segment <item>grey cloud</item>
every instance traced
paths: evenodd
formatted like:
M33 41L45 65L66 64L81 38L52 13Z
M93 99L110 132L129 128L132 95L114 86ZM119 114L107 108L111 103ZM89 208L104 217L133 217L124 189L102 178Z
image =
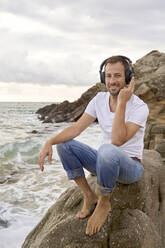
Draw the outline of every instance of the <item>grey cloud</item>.
M63 58L59 59L55 59L50 63L43 61L33 61L29 59L29 55L27 52L19 53L19 55L17 51L10 51L10 54L7 53L3 56L11 59L4 61L0 60L1 69L0 73L0 77L1 81L6 82L13 82L30 83L51 84L58 83L62 84L81 85L89 85L93 77L91 67L91 62L83 58L73 54L67 57L63 61ZM76 62L79 61L79 63Z
M108 25L108 23L112 21L113 25L117 22L129 24L130 23L140 23L148 18L149 14L153 15L150 20L152 23L156 23L155 17L160 19L160 16L164 17L165 2L161 0L155 1L148 0L144 1L140 0L130 1L131 0L117 2L106 0L88 0L80 1L70 0L68 4L67 0L56 1L48 0L50 1L40 0L32 1L20 0L16 0L11 2L10 0L1 0L1 11L7 11L12 13L19 14L25 16L29 16L38 19L42 22L47 22L51 25L55 24L66 31L68 29L77 31L83 28L83 27L80 28L79 24L83 24L82 19L87 19L90 17L92 21L97 21L97 25L101 24ZM60 16L57 14L61 12L65 14ZM90 27L90 21L85 28Z
M62 30L67 33L74 35L78 33L90 35L91 34L96 34L97 32L100 34L106 34L106 32L119 32L123 30L127 33L135 35L134 33L134 29L137 31L145 30L145 34L147 35L146 30L146 26L150 26L154 25L158 23L163 26L165 21L164 11L165 9L165 5L164 1L138 1L140 0L132 1L120 1L120 5L118 2L112 2L107 0L99 1L101 0L93 1L95 0L87 1L88 0L80 1L69 1L69 5L67 1L48 1L40 0L36 1L16 0L11 2L10 0L6 0L1 2L3 2L1 10L5 10L14 13L31 17L50 26L54 26L60 30ZM128 28L129 26L133 26L132 28Z
M93 81L97 81L99 65L103 59L116 52L119 53L124 52L124 55L144 54L142 52L149 52L148 49L164 49L165 35L165 17L164 13L165 7L165 2L161 0L155 1L147 1L137 0L133 1L127 0L118 2L106 0L85 0L81 1L71 0L51 1L53 0L38 0L34 1L30 0L0 0L0 13L9 13L21 17L25 17L35 23L39 23L43 25L43 29L26 33L13 32L13 27L0 29L1 36L0 45L3 50L1 54L0 63L1 70L0 75L0 80L6 82L31 82L44 84L49 83L56 84L60 83L69 84L89 84ZM49 28L49 32L45 31Z

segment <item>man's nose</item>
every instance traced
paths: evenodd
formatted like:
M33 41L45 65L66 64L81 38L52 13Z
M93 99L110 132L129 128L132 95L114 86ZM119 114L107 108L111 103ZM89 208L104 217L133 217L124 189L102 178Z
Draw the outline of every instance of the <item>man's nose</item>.
M112 75L110 79L110 83L112 83L116 82L116 78Z

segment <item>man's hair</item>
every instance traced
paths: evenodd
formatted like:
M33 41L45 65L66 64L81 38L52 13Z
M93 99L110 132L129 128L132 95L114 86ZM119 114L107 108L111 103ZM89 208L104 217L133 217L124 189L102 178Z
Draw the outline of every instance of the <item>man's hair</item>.
M114 64L118 62L121 62L124 67L125 71L130 68L129 62L127 62L127 60L120 56L111 56L110 59L109 57L105 63L105 67L106 69L106 65L109 64L107 63Z

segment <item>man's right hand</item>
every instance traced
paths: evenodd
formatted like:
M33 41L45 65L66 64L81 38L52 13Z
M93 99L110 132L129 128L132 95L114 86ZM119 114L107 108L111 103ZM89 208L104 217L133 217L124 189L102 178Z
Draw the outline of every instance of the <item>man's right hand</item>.
M39 163L41 171L45 170L44 169L44 165L45 159L48 155L48 161L51 165L52 159L52 153L53 153L52 149L52 145L48 142L46 142L41 151L39 157Z

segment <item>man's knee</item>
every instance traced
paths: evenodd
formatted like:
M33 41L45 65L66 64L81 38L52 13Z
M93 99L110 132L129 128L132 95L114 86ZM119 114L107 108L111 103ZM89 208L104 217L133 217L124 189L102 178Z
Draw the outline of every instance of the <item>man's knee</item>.
M112 144L104 144L100 146L98 150L98 158L102 160L112 159L116 157L118 149L118 147Z
M57 144L56 147L57 151L59 155L63 153L64 152L68 151L70 148L71 143L72 145L72 140L67 141L62 143Z

